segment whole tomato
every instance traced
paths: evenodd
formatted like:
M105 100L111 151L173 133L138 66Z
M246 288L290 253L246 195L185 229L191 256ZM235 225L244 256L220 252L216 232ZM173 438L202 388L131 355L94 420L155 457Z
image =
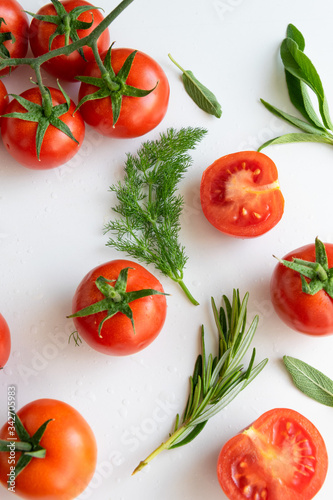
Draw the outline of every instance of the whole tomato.
M91 4L83 0L66 0L61 2L62 10L58 15L58 22L66 29L68 29L68 25L76 32L75 38L79 39L89 35L104 18L100 11ZM95 59L91 48L85 45L82 49L84 57L76 50L67 56L65 55L57 56L45 62L42 67L49 73L58 78L69 81L73 81L76 76L83 74L86 63ZM50 41L59 25L57 24L33 18L30 25L29 32L29 39L31 48L35 58L46 53L50 50L57 49L65 46L65 34L57 34L51 44L51 48L49 48ZM104 52L108 48L110 41L109 30L105 29L97 41L97 47L99 52ZM37 13L38 16L56 16L57 12L55 7L51 2L40 8ZM82 6L91 6L91 9L84 11L77 16L71 17L71 13ZM79 22L91 23L93 21L90 27L76 29L75 24ZM70 36L70 44L73 37Z
M0 314L0 369L4 367L8 360L10 355L11 347L11 342L10 331L7 323L4 317Z
M85 101L80 108L84 120L101 134L107 136L117 138L132 138L142 136L156 127L163 119L167 110L170 90L167 77L160 65L153 59L145 53L137 51L125 83L131 87L146 90L155 89L143 97L136 97L118 94L118 97L121 101L120 115L115 124L113 122L112 96ZM116 48L111 50L111 63L114 73L118 75L126 60L134 50L127 48ZM79 93L79 101L98 91L98 87L83 81L80 86ZM84 73L85 77L101 78L101 73L97 63L92 62L87 65ZM123 83L119 83L120 91ZM104 58L106 54L100 56Z
M290 252L277 264L272 275L270 286L271 299L275 310L280 318L291 328L297 331L311 335L322 335L333 334L333 300L328 287L326 290L326 284L329 285L330 269L333 265L333 244L329 243L322 244L317 238L315 243L306 245ZM313 278L304 277L296 270L286 266L290 265L304 265L307 269L309 264L309 273L315 261L321 266L321 270L313 271ZM314 285L315 289L313 294L309 293Z
M226 496L231 500L259 499L276 500L309 500L313 499L324 483L327 474L328 464L327 450L323 439L317 428L305 417L296 411L286 408L276 408L264 413L246 429L229 440L223 447L219 455L217 467L218 480Z
M11 33L13 38L9 40L5 40L2 44L0 42L0 52L4 51L12 58L25 58L28 48L28 29L29 27L28 18L21 5L15 0L1 0L0 5L0 17L5 21L0 23L0 35L7 32ZM6 67L0 71L0 76L7 74L16 67Z
M98 266L89 272L80 283L73 298L72 309L75 326L79 335L94 349L102 353L112 355L129 355L137 352L145 348L155 339L162 329L166 316L166 300L161 283L147 270L142 266L129 260L114 260ZM86 307L89 315L79 316ZM115 296L114 303L110 300L106 302L111 296ZM134 298L137 291L140 298ZM147 295L143 292L147 290Z
M22 165L31 169L43 170L53 168L63 164L70 160L78 151L84 138L85 132L85 124L80 112L76 112L74 116L75 104L71 100L68 111L60 115L59 120L67 125L77 142L76 142L62 131L50 124L47 128L43 138L39 157L38 159L36 144L36 138L38 123L34 121L30 121L14 117L2 117L1 129L2 139L6 149L12 156L17 161ZM41 94L38 87L33 87L23 92L20 96L32 103L42 104ZM61 104L65 104L65 97L59 89L49 88L53 106ZM25 113L28 111L15 99L12 99L5 110L5 114L16 112Z
M1 124L1 115L3 114L6 107L9 101L9 99L6 88L1 79L0 82L0 126Z
M45 452L45 456L41 458L32 457L30 461L14 480L14 489L16 494L23 498L30 499L69 500L75 499L85 490L95 471L97 458L97 444L92 430L87 422L76 409L64 402L52 399L39 399L29 403L20 409L17 414L29 436L35 436L39 428L48 421L46 428L38 444ZM21 453L13 454L9 451L0 453L0 481L4 487L8 488L8 479L11 480L10 467L15 467ZM13 432L7 422L0 431L0 438L8 443L17 442L27 441L18 431L13 435L9 432Z

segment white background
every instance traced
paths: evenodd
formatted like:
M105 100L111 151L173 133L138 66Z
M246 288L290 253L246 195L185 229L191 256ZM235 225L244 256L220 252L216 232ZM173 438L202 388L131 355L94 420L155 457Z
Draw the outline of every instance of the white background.
M305 35L307 54L313 61L322 79L329 102L333 103L332 27L333 5L329 0L268 2L263 0L171 0L167 2L136 0L110 27L111 38L118 47L125 46L147 52L161 64L170 82L171 92L168 112L162 123L145 137L131 140L114 140L102 137L87 127L86 138L78 155L66 165L50 171L33 171L16 164L0 143L0 254L1 312L11 327L12 351L9 362L0 375L0 420L6 423L7 385L17 385L17 408L33 400L44 397L64 400L80 411L93 428L98 444L98 463L96 475L81 499L102 500L171 500L224 499L215 473L218 454L224 443L267 410L277 407L293 408L311 420L323 435L331 461L333 457L332 410L306 397L294 387L282 363L283 354L301 358L333 378L331 358L333 337L314 338L292 331L282 323L273 311L269 296L269 280L276 262L272 255L282 256L291 250L314 241L317 235L324 241L333 241L331 192L333 148L325 145L303 144L272 146L264 151L276 163L285 200L285 213L280 223L266 235L252 240L235 239L221 234L206 221L200 209L199 188L202 173L214 160L226 154L247 149L255 149L264 141L293 129L271 115L259 101L260 97L292 113L278 51L288 23L293 22ZM107 188L122 177L126 153L136 151L144 139L155 139L170 126L204 126L209 132L192 156L193 164L178 189L185 199L180 238L186 248L189 259L185 272L185 282L200 303L198 307L191 305L176 285L153 268L149 268L160 280L168 294L168 315L163 331L150 347L135 355L127 357L107 357L83 345L66 344L74 324L65 318L71 311L71 300L78 283L90 269L101 263L124 256L106 246L107 236L103 235L103 226L112 216L113 197ZM165 451L138 475L131 477L132 469L167 437L173 426L176 413L183 411L188 392L188 378L199 350L199 333L202 323L206 328L208 348L214 349L215 332L210 307L211 295L219 303L222 293L231 296L232 288L239 288L242 296L250 291L249 316L260 314L259 326L253 343L257 350L257 361L269 357L269 363L262 374L222 412L211 420L201 434L190 444L175 451ZM212 90L222 104L223 114L220 120L201 111L184 92L179 71L168 58L168 52ZM19 93L30 86L31 70L19 67L5 82L9 92ZM330 468L326 481L316 498L326 500L333 495L333 475ZM35 13L44 2L25 0L24 8ZM97 4L109 12L117 3L101 0ZM64 86L76 102L78 84ZM54 80L45 74L46 85L54 85ZM2 488L1 499L12 498Z

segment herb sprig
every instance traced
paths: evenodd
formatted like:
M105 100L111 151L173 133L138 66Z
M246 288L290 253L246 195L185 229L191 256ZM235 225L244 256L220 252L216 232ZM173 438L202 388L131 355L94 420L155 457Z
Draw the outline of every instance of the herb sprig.
M207 358L204 337L204 326L201 331L201 343L202 353L198 355L195 365L193 374L190 378L190 389L186 407L181 421L177 414L174 430L167 440L163 443L135 468L133 474L139 472L154 458L161 452L185 445L194 439L204 428L208 420L219 412L225 407L262 371L268 360L264 360L254 367L255 349L253 349L251 358L247 368L243 369L241 362L251 343L258 324L259 319L256 315L247 329L247 306L249 294L247 293L241 301L238 289L233 291L232 303L226 296L223 296L224 305L218 309L213 298L211 300L218 336L218 353L215 357L211 352Z
M330 117L327 99L324 90L321 80L317 71L310 59L304 54L305 44L304 38L301 32L293 25L289 24L287 28L287 36L283 41L280 48L280 54L285 70L285 74L288 91L291 102L304 118L302 119L291 115L279 109L262 99L260 100L268 110L276 116L284 120L302 131L297 133L290 133L277 137L266 142L260 146L259 151L268 146L274 144L278 144L298 142L315 142L333 144L333 125ZM317 99L320 117L315 110L308 92L308 88L313 92Z
M320 403L328 406L333 407L333 380L332 380L320 371L310 365L299 359L284 355L283 360L286 368L290 374L296 387L306 395Z
M110 191L115 193L119 204L113 207L114 212L120 215L119 219L109 221L105 227L105 233L113 234L106 244L112 247L148 264L152 264L164 274L179 284L192 303L197 305L198 303L191 294L183 281L183 272L188 258L185 253L185 248L179 243L180 217L184 203L183 197L176 194L177 185L193 161L187 151L194 148L207 132L203 129L187 127L177 131L171 128L161 135L159 140L143 142L136 155L128 154L125 166L125 180L111 186Z

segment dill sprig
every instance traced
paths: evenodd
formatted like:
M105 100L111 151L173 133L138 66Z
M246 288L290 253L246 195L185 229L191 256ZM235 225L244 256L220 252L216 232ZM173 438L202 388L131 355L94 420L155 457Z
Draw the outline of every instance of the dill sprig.
M185 252L185 248L179 242L180 218L184 204L184 200L182 196L176 193L177 185L193 161L187 150L193 149L206 133L205 129L187 127L177 131L172 128L168 129L166 133L160 134L160 140L143 142L136 155L128 154L125 164L125 174L124 181L111 186L110 191L116 194L118 203L113 209L120 217L107 223L105 227L105 233L113 233L106 245L113 247L142 262L152 264L164 274L179 284L193 304L198 304L189 291L183 281L183 272L188 258Z
M195 365L193 374L190 378L190 388L189 395L182 419L177 415L174 429L168 439L164 442L136 467L133 474L141 470L162 451L182 446L193 440L203 429L210 418L218 413L232 401L262 370L268 361L266 358L254 367L255 352L254 348L247 369L243 368L241 362L251 343L257 327L259 319L257 314L247 328L247 306L249 294L247 292L241 302L238 290L233 290L232 304L227 297L223 296L224 305L218 310L212 297L211 302L218 334L218 355L214 357L211 352L207 358L204 337L204 326L201 330L201 346L202 352L198 355Z

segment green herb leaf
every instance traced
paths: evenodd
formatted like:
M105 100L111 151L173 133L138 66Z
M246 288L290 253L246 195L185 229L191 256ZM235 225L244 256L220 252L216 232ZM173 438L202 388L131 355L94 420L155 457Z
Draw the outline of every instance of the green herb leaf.
M206 352L203 326L201 332L201 352L198 356L194 368L193 375L190 379L190 391L181 423L177 414L174 431L167 440L138 465L133 474L139 471L162 451L185 445L191 441L204 429L208 420L219 412L225 407L262 371L268 360L264 360L254 367L255 352L254 348L248 366L245 370L240 362L243 358L253 338L258 322L257 315L253 320L251 324L247 329L246 311L247 309L248 293L241 302L238 290L233 290L232 305L227 298L223 296L224 304L223 313L218 314L214 300L212 298L212 307L217 329L218 345L218 357L210 354L206 358ZM223 343L219 342L223 337Z
M183 273L187 260L185 249L179 242L180 220L184 201L182 196L176 194L177 186L192 162L187 150L193 149L206 133L204 129L190 127L177 131L169 128L166 134L160 134L160 140L143 142L135 157L129 153L125 166L125 180L110 187L110 191L116 195L119 204L112 208L119 218L106 224L105 233L112 233L107 245L126 253L130 256L148 264L154 264L156 268L179 284L193 304L198 304L183 282Z
M200 108L208 113L220 118L222 114L221 106L218 101L214 94L195 77L192 71L183 69L172 57L169 53L168 55L171 60L182 72L182 78L185 89L188 94L192 99L198 106Z
M284 356L283 359L285 365L292 378L295 385L299 389L306 395L322 404L333 407L333 380L332 380L321 372L308 364L296 358L288 356Z

